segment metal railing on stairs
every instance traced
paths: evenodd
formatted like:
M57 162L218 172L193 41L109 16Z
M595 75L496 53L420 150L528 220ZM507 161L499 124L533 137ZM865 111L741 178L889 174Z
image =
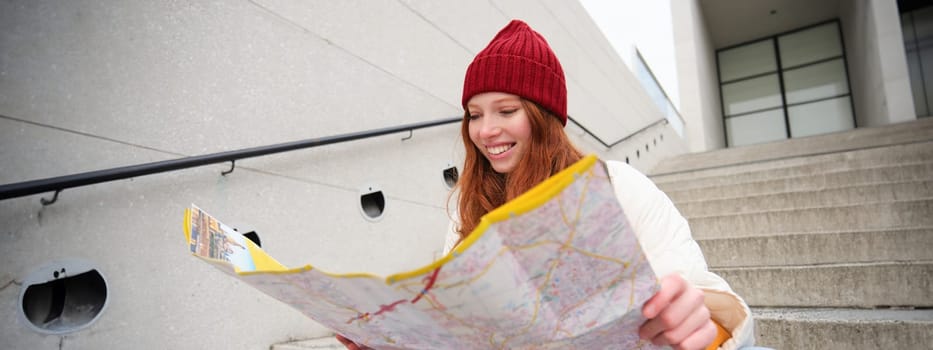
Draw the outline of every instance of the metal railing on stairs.
M615 146L643 132L648 129L660 124L668 124L669 122L666 118L662 118L650 123L642 128L625 136L614 142L610 143L605 142L581 124L572 118L573 117L568 116L568 120L572 122L579 127L586 133L592 137L601 144L605 147L610 149Z
M54 191L53 199L42 199L42 203L46 205L54 202L62 190L77 187L147 175L219 163L231 162L231 169L223 173L227 174L233 170L236 160L350 141L448 124L460 121L463 117L453 117L434 121L410 124L326 137L303 140L216 153L114 168L62 176L3 185L0 185L0 200L13 198Z
M100 170L2 185L0 185L0 200L15 198L55 191L52 199L40 198L42 205L49 205L56 201L60 192L66 189L171 171L227 162L231 162L231 168L221 174L225 175L233 171L236 160L350 141L396 133L449 124L461 121L461 116L432 121L344 134L326 137L303 140L189 157ZM568 116L569 120L575 124L605 147L610 148L658 124L667 123L665 119L658 120L612 143L605 142L577 121Z

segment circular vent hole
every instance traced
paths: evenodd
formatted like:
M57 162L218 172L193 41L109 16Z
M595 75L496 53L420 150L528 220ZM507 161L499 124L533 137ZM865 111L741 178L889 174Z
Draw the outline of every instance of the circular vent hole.
M89 325L99 317L108 301L108 288L103 276L95 269L87 269L83 272L71 275L69 271L76 269L59 265L53 269L42 269L26 280L37 281L32 283L24 283L21 295L20 312L36 330L46 333L61 334L73 332Z
M379 219L384 214L385 206L385 198L381 190L374 190L373 187L368 187L368 192L362 194L360 198L361 208L362 212L366 218L372 220Z
M458 170L456 166L451 166L443 170L443 176L444 182L447 188L453 188L456 184L458 180L459 176Z

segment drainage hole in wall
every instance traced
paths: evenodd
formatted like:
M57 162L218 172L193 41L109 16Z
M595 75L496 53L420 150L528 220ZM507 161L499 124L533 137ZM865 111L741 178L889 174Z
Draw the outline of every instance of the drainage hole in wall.
M72 332L92 323L102 311L107 300L108 292L105 280L97 270L90 270L74 276L68 276L65 267L54 271L52 275L54 279L43 283L33 284L26 286L22 296L21 310L27 320L39 330L45 332L58 334Z
M360 199L362 212L369 219L377 219L381 217L384 212L385 206L385 198L382 192L377 190L362 195Z
M453 166L443 169L443 179L445 184L449 189L454 187L458 181L459 175L457 167Z

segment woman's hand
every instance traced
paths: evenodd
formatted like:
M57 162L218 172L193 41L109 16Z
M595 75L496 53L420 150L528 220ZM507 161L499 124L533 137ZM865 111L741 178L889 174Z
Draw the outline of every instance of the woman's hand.
M642 310L643 315L649 319L639 328L639 334L642 339L648 340L657 345L669 345L676 349L704 349L711 344L717 334L717 330L710 318L710 313L704 303L704 296L703 292L687 283L679 274L674 273L664 277L661 281L661 288L654 296L645 303Z
M368 347L368 346L356 344L356 343L339 334L335 334L336 339L341 343L349 350L370 350L373 348Z

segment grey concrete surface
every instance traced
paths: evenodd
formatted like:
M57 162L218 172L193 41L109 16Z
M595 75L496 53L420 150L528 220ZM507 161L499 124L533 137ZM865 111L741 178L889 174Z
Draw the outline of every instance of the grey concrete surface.
M933 153L933 122L921 121L908 123L680 157L657 165L655 172L668 172L653 177L687 218L712 271L723 277L754 309L757 344L778 349L817 349L888 348L926 349L933 339L933 258L933 170L930 166Z
M832 232L850 230L858 230L929 227L933 225L933 199L921 199L878 203L808 208L801 208L753 213L696 217L688 218L694 237L701 239L710 238L745 237L789 233L822 232Z
M844 263L933 260L933 227L915 229L854 231L792 234L735 238L703 239L697 240L711 268L728 267L758 267L801 266Z
M829 172L870 168L901 164L923 163L933 161L933 141L919 142L813 156L794 158L692 172L658 176L653 176L652 180L663 190L674 190L690 188L763 181L784 178L806 176Z
M751 305L759 307L854 307L861 308L884 307L933 307L933 261L830 264L826 265L732 268L716 268L712 270L728 281L735 291Z
M893 182L927 180L933 179L930 175L933 168L933 162L891 165L860 169L835 171L805 176L792 177L761 181L693 188L678 190L666 191L667 195L676 202L685 201L707 200L755 195L773 194L786 192L811 191L849 186L875 184Z
M691 217L748 213L767 211L786 210L797 208L812 208L897 201L902 200L915 200L933 198L933 179L929 180L885 183L843 187L815 190L791 191L780 193L708 200L686 201L679 201L676 205L683 215Z
M895 310L823 309L776 309L756 308L752 310L756 317L756 334L757 344L779 349L929 349L929 344L933 343L933 310Z
M569 114L606 141L613 142L662 116L577 2L524 0L510 3L406 1L292 3L278 0L153 2L133 0L115 3L43 1L0 2L0 185L10 183L441 119L461 115L460 93L467 64L511 18L522 18L547 36L568 75ZM328 336L330 331L276 301L193 258L184 249L181 212L193 202L226 223L249 225L258 231L265 250L289 267L308 264L329 272L367 272L382 275L420 267L439 257L448 223L448 193L440 171L451 165L463 166L459 126L450 125L400 134L238 161L234 173L221 177L228 163L65 190L52 207L38 204L45 194L0 201L0 235L6 239L0 247L0 348L27 349L56 348L105 348L262 349L291 340ZM91 260L107 279L110 304L92 326L64 335L42 335L28 328L18 316L19 282L39 265L70 257ZM566 130L583 151L608 159L630 158L634 167L646 171L661 159L684 152L684 142L667 126L657 126L609 150L571 124ZM383 190L386 200L385 214L377 221L366 220L360 212L360 189L371 185Z
M652 170L652 175L659 175L720 167L725 166L836 152L857 149L930 140L933 133L933 118L922 118L918 120L868 128L860 128L841 132L774 142L678 156L667 161Z

